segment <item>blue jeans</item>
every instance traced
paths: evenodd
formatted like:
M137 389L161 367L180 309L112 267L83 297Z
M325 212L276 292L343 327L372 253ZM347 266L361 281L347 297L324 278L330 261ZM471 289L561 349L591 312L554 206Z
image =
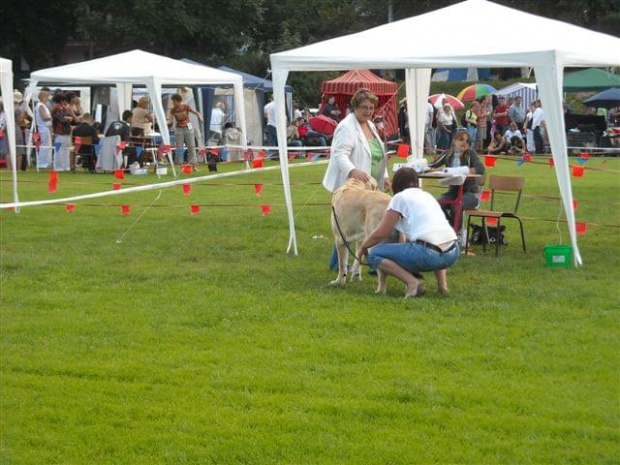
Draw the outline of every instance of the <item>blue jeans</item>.
M271 125L267 125L267 133L268 145L271 146L278 146L277 136L277 132L276 127ZM278 156L278 152L273 150L269 150L267 156L270 157Z
M447 253L441 253L416 243L409 242L407 243L396 243L378 244L369 251L368 258L369 263L374 267L379 267L380 263L385 259L389 259L397 264L402 268L411 272L424 272L442 270L450 267L457 261L460 251L458 245Z

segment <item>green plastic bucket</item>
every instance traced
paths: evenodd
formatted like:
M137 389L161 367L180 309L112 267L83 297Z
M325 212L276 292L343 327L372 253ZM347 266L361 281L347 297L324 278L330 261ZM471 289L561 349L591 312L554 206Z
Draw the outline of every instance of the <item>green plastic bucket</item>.
M569 245L545 245L544 248L544 252L545 262L547 267L564 267L566 268L570 267L572 255L572 247Z

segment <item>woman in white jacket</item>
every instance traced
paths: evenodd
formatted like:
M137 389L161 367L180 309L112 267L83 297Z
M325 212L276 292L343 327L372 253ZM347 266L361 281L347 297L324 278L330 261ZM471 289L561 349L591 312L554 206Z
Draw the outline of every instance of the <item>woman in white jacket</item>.
M335 131L331 146L329 164L323 180L323 185L328 191L333 192L343 185L350 176L365 182L370 176L374 177L380 190L389 190L390 186L387 170L388 159L382 142L376 128L372 122L373 113L378 104L378 99L369 89L359 89L354 95L351 101L352 112L340 122Z

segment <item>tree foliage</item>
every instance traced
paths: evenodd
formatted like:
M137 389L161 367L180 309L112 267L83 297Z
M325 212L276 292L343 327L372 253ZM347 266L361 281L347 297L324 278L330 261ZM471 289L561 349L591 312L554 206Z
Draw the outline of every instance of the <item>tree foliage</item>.
M0 54L19 63L23 57L32 70L64 63L63 54L68 43L90 44L88 56L93 58L138 48L175 58L187 57L214 66L225 64L258 75L267 76L269 66L269 54L386 24L390 5L394 21L452 5L459 0L240 0L72 0L54 1L22 0L0 2L0 16L6 20L0 31ZM564 21L616 36L620 35L620 0L558 0L552 3L535 0L494 0L498 3L535 14ZM318 87L315 81L331 77L334 73L311 73L311 77L290 77L293 85ZM519 34L531 34L527 24L513 25L507 17L506 40L518 40ZM316 91L299 95L309 105L316 104Z

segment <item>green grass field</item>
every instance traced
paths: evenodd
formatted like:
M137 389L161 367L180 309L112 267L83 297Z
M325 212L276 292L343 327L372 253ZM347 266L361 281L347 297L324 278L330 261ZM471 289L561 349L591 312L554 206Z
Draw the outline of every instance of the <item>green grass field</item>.
M387 296L374 296L374 279L364 274L364 281L336 289L327 285L336 275L328 270L330 197L320 184L325 165L291 169L299 255L287 255L288 230L279 172L257 173L193 185L191 195L184 196L180 187L156 191L76 202L76 211L67 214L63 205L23 208L19 214L1 211L1 419L0 464L397 464L424 463L519 464L620 464L619 378L620 160L597 158L588 162L584 178L573 178L574 197L579 201L577 219L588 223L587 234L579 237L584 267L554 270L544 265L543 246L561 243L555 221L561 211L555 174L542 157L522 166L502 159L490 172L527 176L523 205L528 253L521 252L517 224L506 220L508 244L497 257L476 247L474 257L462 257L449 272L450 296L438 295L431 272L427 276L430 291L421 299L403 300L404 286L390 278ZM20 174L20 199L31 200L110 190L113 175L62 174L56 194L47 194L47 172ZM1 202L11 201L10 172L0 171ZM151 176L125 178L124 185L156 181ZM131 215L121 216L120 203L131 204ZM262 195L256 197L252 183L265 183ZM261 216L261 204L272 204L272 214ZM560 223L563 243L568 243L567 225ZM191 215L190 204L201 204L200 215Z

